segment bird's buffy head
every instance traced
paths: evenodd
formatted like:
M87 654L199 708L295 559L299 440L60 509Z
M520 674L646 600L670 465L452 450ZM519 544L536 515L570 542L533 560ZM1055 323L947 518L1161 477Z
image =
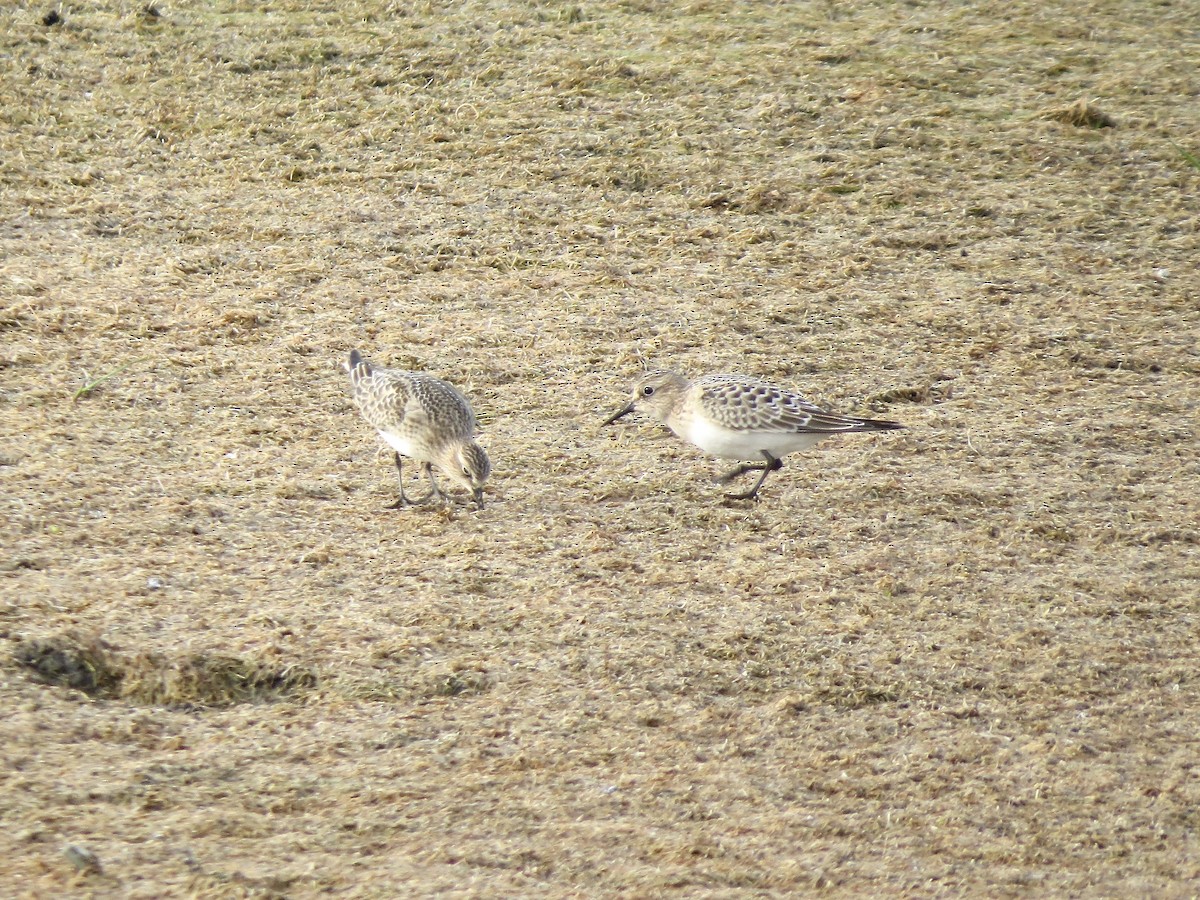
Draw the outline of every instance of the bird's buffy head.
M454 446L439 466L447 477L470 492L477 506L482 509L483 505L483 488L491 473L491 464L486 452L475 440Z
M642 374L634 384L630 401L605 421L605 425L610 424L634 411L642 412L659 422L665 423L672 410L676 406L687 387L688 381L679 374L663 371L649 371Z

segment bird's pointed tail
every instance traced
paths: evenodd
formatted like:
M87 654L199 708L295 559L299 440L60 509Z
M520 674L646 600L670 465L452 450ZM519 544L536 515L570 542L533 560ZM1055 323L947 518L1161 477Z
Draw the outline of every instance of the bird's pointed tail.
M362 379L370 376L372 372L371 364L355 349L350 352L349 360L347 370L353 382L356 384Z

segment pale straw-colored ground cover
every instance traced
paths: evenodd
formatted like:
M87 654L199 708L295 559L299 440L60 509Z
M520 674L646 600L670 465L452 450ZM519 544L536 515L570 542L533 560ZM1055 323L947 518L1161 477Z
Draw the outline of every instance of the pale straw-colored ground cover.
M1200 399L1200 10L1186 3L309 3L9 4L0 21L0 896L770 896L1194 896L1200 873L1198 406ZM775 380L842 411L902 420L907 431L849 438L788 459L753 505L720 502L719 463L643 421L600 428L643 363L695 372L742 371ZM495 468L487 508L391 510L395 470L351 403L341 362L354 346L382 364L435 371L471 394Z

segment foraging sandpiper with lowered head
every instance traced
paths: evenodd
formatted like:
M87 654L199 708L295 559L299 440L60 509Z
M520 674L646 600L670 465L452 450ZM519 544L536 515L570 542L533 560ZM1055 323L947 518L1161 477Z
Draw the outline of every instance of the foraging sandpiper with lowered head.
M348 369L354 391L354 398L364 418L395 451L395 463L400 479L400 498L388 508L398 508L414 503L423 503L436 496L445 503L450 499L438 486L431 468L435 465L449 479L469 491L477 506L483 508L483 488L492 470L488 455L475 439L476 419L469 402L463 394L445 381L428 374L375 367L355 350L350 353ZM419 500L410 500L404 492L401 456L420 462L431 484L431 492Z
M732 500L755 500L768 474L781 468L784 455L809 447L832 435L899 429L905 427L897 422L843 416L827 412L792 392L769 383L741 375L717 374L689 379L675 372L647 371L634 384L632 400L605 421L605 426L636 410L667 426L673 433L710 454L722 458L742 461L741 465L719 478L723 484L754 470L761 474L748 491L724 495Z

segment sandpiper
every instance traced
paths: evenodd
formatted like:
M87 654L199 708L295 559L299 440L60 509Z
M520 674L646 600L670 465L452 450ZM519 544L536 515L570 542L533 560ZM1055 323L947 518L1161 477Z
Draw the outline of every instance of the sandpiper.
M350 353L348 369L354 390L354 398L363 416L395 451L395 462L400 479L400 499L388 508L397 508L414 503L423 503L435 496L447 503L449 498L437 485L432 469L435 464L446 477L468 490L479 508L483 508L483 487L491 471L489 457L475 439L476 420L469 402L462 393L443 380L427 374L375 367L355 350ZM421 463L431 485L431 492L419 500L410 500L404 492L401 456Z
M603 422L608 425L636 410L643 411L682 438L716 457L744 461L738 467L719 478L723 484L754 470L761 473L750 490L725 496L735 500L755 500L768 474L781 468L784 455L813 446L822 439L838 434L899 429L905 427L896 422L843 416L825 411L789 390L743 375L717 374L689 379L675 372L647 371L635 383L631 401Z

